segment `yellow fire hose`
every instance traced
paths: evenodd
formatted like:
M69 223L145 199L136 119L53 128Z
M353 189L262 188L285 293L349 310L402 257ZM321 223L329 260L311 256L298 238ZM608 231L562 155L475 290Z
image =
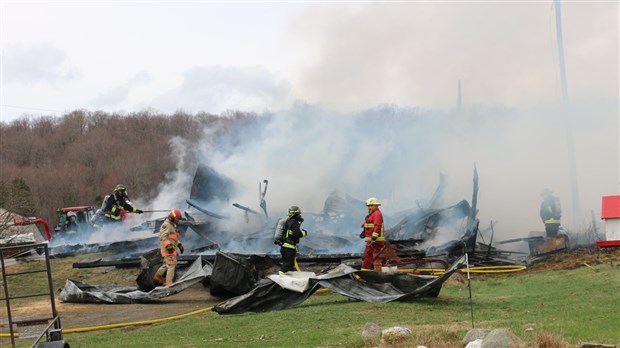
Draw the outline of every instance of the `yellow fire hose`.
M117 328L131 326L148 325L166 321L178 319L206 312L211 311L213 307L206 308L183 314L174 316L157 319L133 322L112 324L72 329L63 329L63 333L78 333ZM527 267L525 266L504 265L506 266L474 266L469 268L469 273L502 273L524 271ZM430 273L434 275L443 274L444 270L432 268L417 268L416 271ZM412 272L414 268L399 268L398 272ZM10 337L10 333L0 333L0 338ZM467 272L466 267L458 270L463 273ZM19 333L14 333L14 337L19 337ZM322 292L320 288L317 292Z
M502 266L475 266L469 267L469 273L503 273L523 271L527 268L526 266L508 265ZM443 274L446 270L435 268L399 268L398 271L401 272L413 272L411 271L424 272L429 273L433 275ZM462 268L457 271L462 273L466 273L468 268Z
M94 326L82 328L70 329L62 329L63 334L72 333L77 333L86 332L109 329L131 326L148 325L171 320L179 319L193 315L199 314L205 312L212 310L213 307L210 307L202 309L183 314L157 319L124 323L110 324L106 325ZM10 337L10 334L6 333L0 333L0 338L5 337ZM19 333L15 333L14 337L19 337Z

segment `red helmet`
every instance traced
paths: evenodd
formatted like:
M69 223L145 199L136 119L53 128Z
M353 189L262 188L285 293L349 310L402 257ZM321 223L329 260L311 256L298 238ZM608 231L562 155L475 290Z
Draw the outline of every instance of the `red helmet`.
M177 221L181 219L182 215L180 211L181 210L175 209L169 213L168 218L173 221Z

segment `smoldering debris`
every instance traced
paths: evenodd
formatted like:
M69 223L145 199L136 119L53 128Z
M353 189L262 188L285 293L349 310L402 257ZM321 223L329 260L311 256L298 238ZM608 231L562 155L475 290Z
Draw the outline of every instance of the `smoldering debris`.
M240 189L234 180L217 173L210 167L200 166L196 171L184 216L179 225L182 240L187 254L202 255L214 255L219 252L279 257L279 247L273 244L273 240L278 222L285 217L260 212L266 205L267 184L259 192L259 209L245 202L230 202ZM467 199L442 208L439 203L445 190L445 178L440 175L440 182L432 198L425 205L416 200L416 206L391 214L384 213L386 225L385 237L400 257L424 257L443 258L450 262L466 252L472 255L479 251L489 263L494 256L507 263L514 253L503 253L495 247L477 243L478 227L476 206L478 181L477 172L474 168L474 185L471 206ZM367 213L364 201L335 189L326 197L322 210L318 212L304 212L304 228L310 232L299 246L299 257L318 256L340 259L342 255L362 255L363 245L359 238L360 222ZM110 243L64 245L52 248L54 256L66 256L79 253L104 251L113 253L120 258L135 258L150 250L158 247L157 232L164 218L149 221L130 229L127 235L137 232L148 234L148 238ZM512 263L522 262L516 259Z

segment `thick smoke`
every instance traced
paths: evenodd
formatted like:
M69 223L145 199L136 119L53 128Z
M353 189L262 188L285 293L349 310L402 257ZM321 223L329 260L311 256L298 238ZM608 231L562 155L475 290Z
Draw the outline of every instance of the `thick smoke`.
M521 106L562 101L556 34L555 10L552 2L458 2L426 2L351 4L326 4L312 6L294 21L290 33L291 50L313 48L305 58L304 68L298 71L296 95L307 101L343 111L366 109L382 103L446 108L455 103L457 80L463 81L463 101L465 105L504 105ZM619 46L618 3L562 2L563 39L570 100L574 102L618 98Z
M294 204L309 212L321 212L325 200L334 188L362 200L374 195L382 201L386 215L419 206L432 197L442 173L447 180L442 206L449 206L465 199L471 202L474 164L479 173L478 214L483 230L494 220L495 240L524 237L531 231L544 230L538 214L541 190L548 187L561 198L564 213L562 222L566 229L582 231L600 214L601 196L618 194L620 179L618 81L618 3L566 3L562 6L569 95L569 103L563 107L557 53L554 11L551 3L462 3L442 4L414 3L396 4L335 4L310 6L291 27L291 49L309 50L304 66L288 77L293 83L290 95L308 101L274 113L264 127L236 130L235 141L220 140L213 144L215 129L206 130L198 159L237 182L239 190L227 205L240 222L245 215L229 205L236 202L258 211L258 182L269 179L267 199L270 216L284 215L287 207ZM574 201L570 167L571 147L574 151L579 201ZM463 81L463 108L455 108L457 80ZM578 203L577 217L573 215L573 203Z
M362 200L374 195L383 202L383 212L390 214L416 207L431 198L439 183L440 173L447 177L442 208L466 199L471 202L473 187L473 169L476 165L479 175L478 215L483 228L495 220L496 238L526 237L529 232L543 230L538 214L541 190L548 187L558 194L564 205L564 225L569 229L580 229L590 223L590 210L598 214L601 196L615 193L618 175L617 136L617 107L613 105L576 105L568 114L554 108L521 110L502 108L480 108L448 111L412 109L384 106L354 114L339 114L307 105L274 115L264 128L247 130L253 134L234 136L248 141L232 149L206 144L198 147L209 151L199 157L218 172L231 178L241 187L229 203L238 202L258 211L258 185L264 178L269 180L267 199L270 215L284 215L288 205L298 205L306 212L322 212L326 197L335 189ZM571 183L569 177L566 125L568 117L572 122L581 206L580 226L571 226ZM610 157L601 156L606 149L611 150Z

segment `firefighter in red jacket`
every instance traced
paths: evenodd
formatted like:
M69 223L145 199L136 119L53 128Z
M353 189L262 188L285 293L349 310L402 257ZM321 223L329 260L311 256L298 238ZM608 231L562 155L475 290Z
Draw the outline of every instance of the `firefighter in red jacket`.
M163 285L167 286L173 284L178 253L183 253L184 248L179 239L179 230L176 228L178 223L181 218L181 212L177 209L173 209L162 224L160 228L160 233L159 237L160 241L160 251L163 258L163 264L157 271L153 278L154 283L157 285Z
M375 255L379 253L384 246L384 228L383 217L379 207L381 204L376 198L372 197L366 200L366 205L368 208L368 213L363 224L361 226L364 230L359 236L364 239L366 244L364 252L364 257L361 269L364 270L373 270L373 260Z

